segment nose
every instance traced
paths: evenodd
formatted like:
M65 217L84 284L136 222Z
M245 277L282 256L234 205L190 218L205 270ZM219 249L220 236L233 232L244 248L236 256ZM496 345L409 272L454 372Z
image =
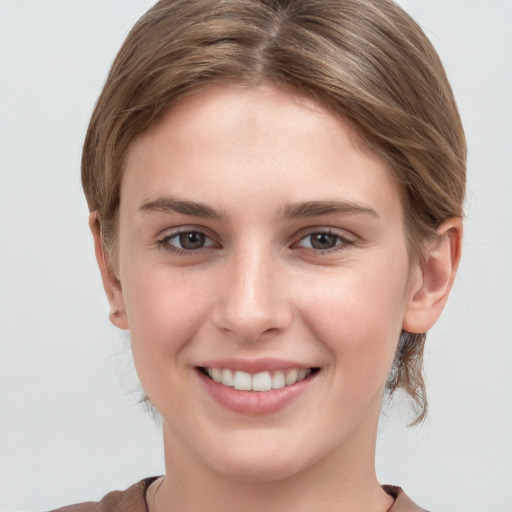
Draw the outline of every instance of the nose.
M292 306L286 292L286 276L277 261L277 257L267 254L245 251L231 257L229 262L225 267L218 293L218 299L213 312L213 324L220 330L234 337L241 342L254 342L285 331L291 323L293 315Z

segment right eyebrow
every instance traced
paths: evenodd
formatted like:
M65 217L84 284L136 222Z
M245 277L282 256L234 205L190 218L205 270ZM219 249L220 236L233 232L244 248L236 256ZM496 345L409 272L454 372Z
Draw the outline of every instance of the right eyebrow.
M283 218L303 218L327 215L342 215L367 214L379 219L379 214L371 207L362 203L342 200L325 200L320 201L309 201L301 203L287 205L283 208L281 213Z
M144 212L150 212L152 211L168 213L174 212L193 216L216 219L224 219L226 215L204 204L197 202L185 200L181 200L169 197L161 197L145 203L139 208L139 211Z

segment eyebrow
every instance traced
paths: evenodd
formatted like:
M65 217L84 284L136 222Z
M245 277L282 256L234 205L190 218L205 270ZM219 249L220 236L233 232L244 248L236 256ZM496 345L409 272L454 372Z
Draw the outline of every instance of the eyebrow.
M351 201L329 200L321 200L319 201L310 201L286 205L281 209L279 217L286 219L295 219L313 217L325 215L342 215L365 214L380 218L377 212L370 207L361 203ZM228 215L200 202L176 199L169 197L161 197L143 204L138 210L144 212L149 212L153 211L167 213L174 212L194 216L219 220L225 219Z
M167 213L174 212L193 216L216 219L222 219L226 217L224 214L203 203L185 200L173 199L175 198L161 197L143 204L139 209L139 211L146 212L154 211Z
M332 215L341 214L345 215L360 214L367 214L375 217L380 218L377 212L370 207L361 203L349 201L328 200L326 201L310 201L296 204L286 205L282 210L281 214L283 218L292 219L312 217L326 215Z

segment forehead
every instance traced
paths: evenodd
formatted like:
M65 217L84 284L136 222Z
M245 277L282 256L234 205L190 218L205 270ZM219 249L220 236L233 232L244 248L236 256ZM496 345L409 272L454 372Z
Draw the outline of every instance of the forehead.
M155 195L172 194L179 197L194 194L196 199L206 203L219 202L224 207L234 202L233 193L249 202L263 197L274 200L276 204L303 201L340 195L349 200L377 200L381 207L393 207L399 199L398 189L387 166L364 148L351 126L309 97L296 91L278 89L272 86L265 85L256 87L212 86L201 90L172 106L158 124L134 141L128 151L121 193L121 202L134 208L137 202L151 200Z
M177 99L166 108L165 112L154 125L141 134L130 144L126 153L128 157L142 140L150 138L157 138L170 128L172 123L182 133L186 127L201 123L205 128L215 123L216 129L238 120L238 128L245 130L255 126L257 120L266 125L266 131L270 128L269 122L270 118L275 129L286 128L285 123L294 118L301 123L294 128L308 128L313 120L316 125L322 119L328 124L338 121L343 127L344 135L357 151L379 158L379 154L370 142L366 140L354 123L345 117L333 106L324 101L315 99L309 91L290 85L279 85L268 82L253 84L243 82L224 84L214 82L198 86ZM200 132L195 131L198 137ZM279 123L280 118L283 122Z

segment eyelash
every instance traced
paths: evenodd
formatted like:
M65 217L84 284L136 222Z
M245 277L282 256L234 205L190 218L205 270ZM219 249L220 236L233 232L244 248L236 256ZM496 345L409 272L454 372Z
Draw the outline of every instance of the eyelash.
M314 231L310 231L302 236L299 241L291 245L292 248L301 247L300 243L309 238L315 235L326 235L336 237L336 246L324 250L311 247L303 247L306 251L321 255L325 255L347 249L356 245L356 241L345 236L328 229L319 229ZM168 242L184 234L198 234L204 236L206 240L213 240L207 234L199 230L187 229L171 233L156 241L157 245L167 252L180 256L185 256L197 253L210 246L203 246L197 249L187 249L176 247Z
M319 230L310 231L306 234L300 238L299 242L295 243L292 247L300 247L300 243L309 238L310 239L315 235L323 235L332 236L336 238L336 243L333 248L321 249L316 249L313 247L304 247L308 252L312 252L319 255L327 255L341 251L347 249L356 245L356 240L350 238L332 230L328 229L317 229Z
M205 246L199 248L195 250L181 248L174 246L169 243L171 240L176 238L184 234L198 234L204 236L205 240L211 240L211 237L199 230L190 229L186 229L169 234L160 239L156 241L157 245L166 251L166 252L182 256L190 255L198 252L205 248Z

